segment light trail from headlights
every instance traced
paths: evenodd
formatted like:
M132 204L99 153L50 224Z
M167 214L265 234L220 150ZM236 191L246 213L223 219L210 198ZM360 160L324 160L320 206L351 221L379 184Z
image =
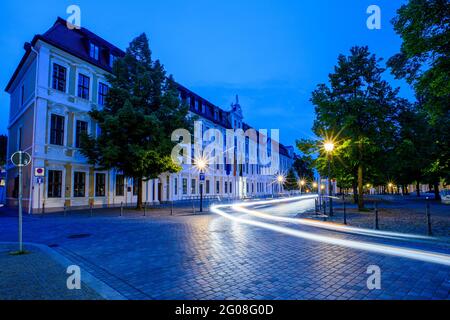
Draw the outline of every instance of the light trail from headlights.
M240 204L232 204L232 209L240 212L245 213L264 219L295 224L299 224L336 231L359 234L363 235L387 238L398 239L427 239L425 240L436 239L432 237L411 234L407 234L395 232L374 230L367 229L327 223L322 222L309 219L294 218L275 216L263 213L259 211L246 209Z
M212 205L210 208L211 211L229 220L278 232L296 237L318 242L350 248L360 250L406 258L445 265L450 267L450 255L430 252L421 250L398 247L367 242L361 241L341 239L322 235L319 235L290 228L280 226L264 222L246 219L241 217L237 217L229 214L221 209L232 208L234 205ZM261 204L261 202L256 203Z

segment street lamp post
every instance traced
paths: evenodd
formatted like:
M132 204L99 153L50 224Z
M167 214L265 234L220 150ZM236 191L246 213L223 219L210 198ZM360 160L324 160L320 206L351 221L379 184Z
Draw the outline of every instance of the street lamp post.
M284 181L284 176L280 174L277 176L277 180L279 189L279 193L281 196L281 190L282 184Z
M332 201L331 194L332 196L331 176L331 155L334 149L334 143L330 141L326 141L324 144L324 148L327 154L328 174L327 180L328 184L328 194L330 203L329 207L331 208L329 210L330 216L333 216L333 210Z
M302 188L305 184L305 180L301 179L303 180L300 180L300 194L302 194Z
M195 163L196 168L199 170L199 174L200 186L199 184L200 192L200 212L203 212L203 182L205 179L205 172L204 172L207 167L207 160L205 159L199 158L201 159L197 159Z

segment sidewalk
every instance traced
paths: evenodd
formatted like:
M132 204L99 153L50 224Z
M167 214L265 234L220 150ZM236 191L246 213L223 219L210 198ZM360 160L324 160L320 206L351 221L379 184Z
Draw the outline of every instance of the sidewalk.
M65 268L46 253L34 246L26 246L24 249L30 253L22 255L10 255L10 252L18 250L17 245L5 244L0 243L0 300L99 300L103 298L82 281L80 290L68 290L66 283L68 275Z

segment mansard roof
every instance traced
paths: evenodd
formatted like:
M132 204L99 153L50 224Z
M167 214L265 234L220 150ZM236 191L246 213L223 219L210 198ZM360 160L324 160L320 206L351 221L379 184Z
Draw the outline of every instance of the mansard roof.
M34 46L38 40L45 42L76 57L100 68L107 72L112 72L110 65L110 54L119 57L125 55L125 52L84 27L71 29L67 28L67 22L59 16L52 27L43 34L38 34L34 36L31 42L31 46ZM215 105L182 85L177 83L180 94L191 97L190 111L215 123L226 128L232 128L230 121L229 112ZM9 90L25 62L31 53L30 45L26 43L24 47L26 51L14 73L7 85L5 91L9 92ZM89 47L91 43L99 47L99 59L97 60L91 57L89 53ZM201 106L196 111L194 99L205 106L205 112L202 112ZM280 153L288 155L287 151L284 146L280 143ZM250 128L246 123L244 126ZM217 111L217 116L214 115Z

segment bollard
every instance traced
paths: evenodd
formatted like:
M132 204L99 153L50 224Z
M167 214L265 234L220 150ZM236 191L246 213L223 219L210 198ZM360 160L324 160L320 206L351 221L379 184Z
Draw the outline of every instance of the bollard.
M93 215L93 203L94 202L90 201L90 217L94 216Z
M147 202L144 202L144 218L146 215L146 213L147 209L146 211L147 207Z
M170 214L173 215L173 199L171 202L171 207Z
M63 209L64 213L64 217L66 217L66 212L67 208L65 203Z
M194 213L195 215L195 204L193 199L192 204L193 215Z
M326 215L326 201L327 200L323 199L323 214Z
M123 216L123 202L121 202L120 209L120 216Z
M41 217L43 217L45 213L45 200L42 205L42 212Z
M375 229L378 230L379 228L378 210L378 206L376 202L374 203L375 211Z
M346 203L344 198L343 205L343 207L344 221L345 226L347 223L346 208Z
M315 213L317 216L318 212L318 200L316 197L315 202Z
M431 221L430 209L430 205L427 201L426 205L426 209L427 225L427 231L429 236L433 235L432 234Z

